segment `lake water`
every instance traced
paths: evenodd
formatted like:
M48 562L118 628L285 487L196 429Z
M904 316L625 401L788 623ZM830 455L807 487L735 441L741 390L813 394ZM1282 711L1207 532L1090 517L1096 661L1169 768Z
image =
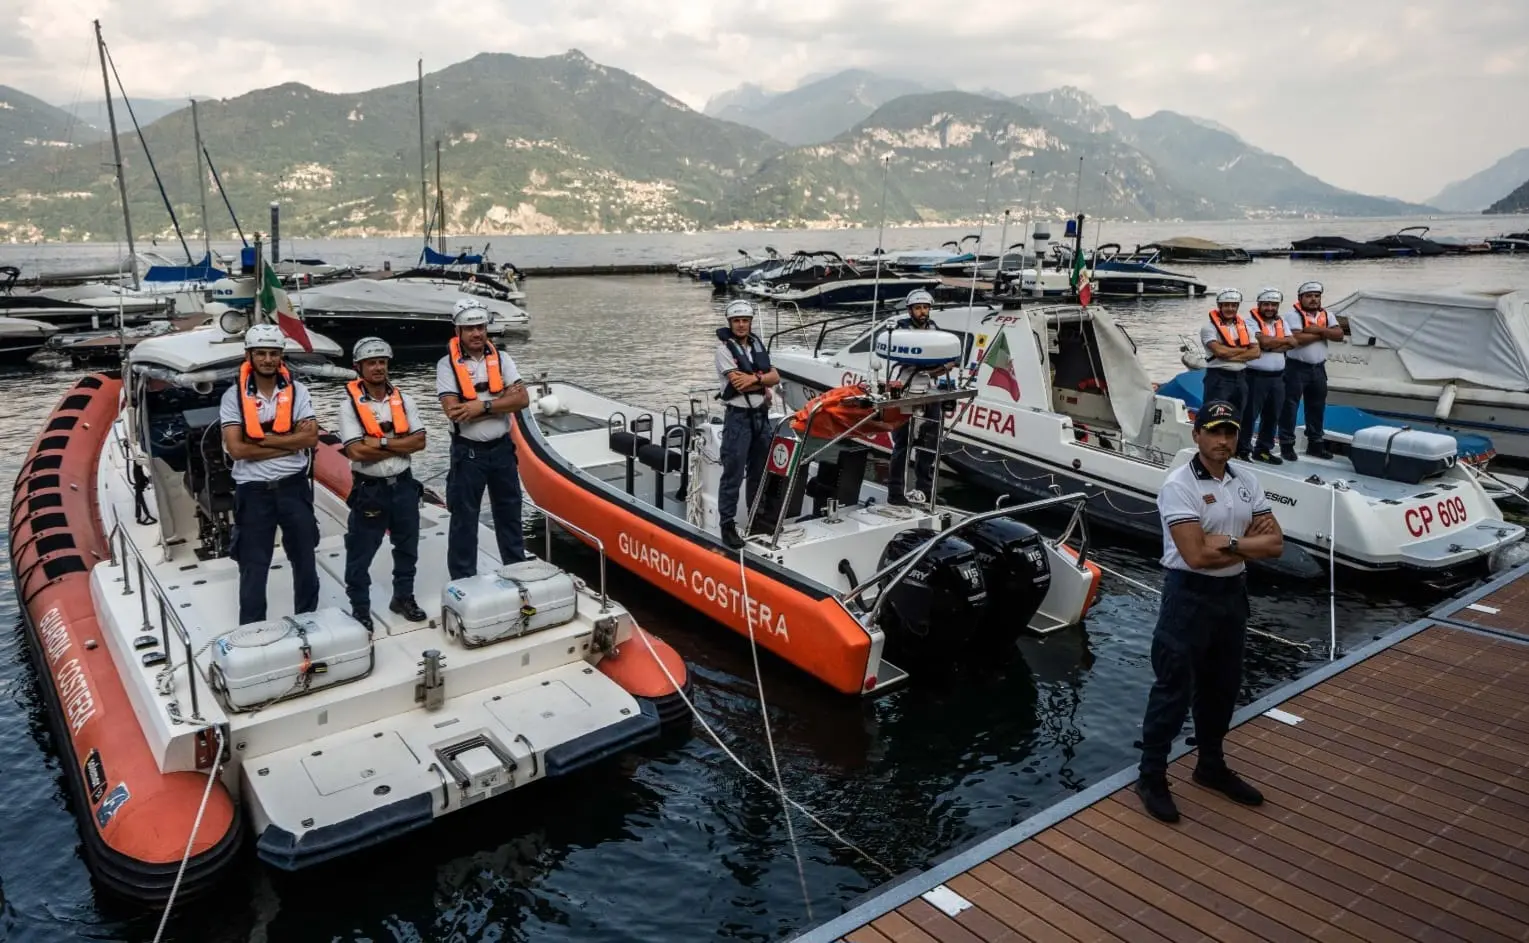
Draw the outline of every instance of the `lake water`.
M778 940L809 921L779 803L699 732L686 743L657 748L489 804L334 867L288 876L248 862L214 900L179 909L167 937L183 941ZM1109 577L1085 628L1043 641L1025 640L1005 659L942 674L922 673L907 687L865 704L836 697L787 666L766 660L763 683L787 792L895 873L922 866L952 847L1009 825L1131 763L1150 674L1148 651L1156 598ZM88 877L24 643L7 557L0 597L0 803L0 940L150 940L159 915L133 913L96 896ZM706 288L672 276L529 279L535 336L510 348L523 372L573 380L646 405L683 402L687 389L711 383L710 351L721 308ZM769 770L747 642L612 567L611 592L692 664L698 708L745 764ZM1261 260L1245 266L1173 267L1248 292L1321 278L1334 299L1355 288L1529 287L1529 255L1339 263ZM661 262L764 246L870 251L876 231L493 238L491 256L524 266ZM1263 639L1250 639L1244 702L1324 661L1329 628L1323 588L1256 582L1253 626L1315 647L1308 652ZM0 476L8 489L42 419L76 376L64 366L37 365L0 372ZM1387 221L1106 225L1103 237L1127 245L1188 233L1247 246L1272 246L1318 232L1372 238L1406 223ZM887 875L799 818L796 828L814 918L830 916ZM1138 343L1154 380L1179 371L1178 335L1194 330L1208 303L1179 299L1110 306ZM1433 601L1339 575L1339 644L1351 647L1419 614ZM417 240L298 241L289 251L372 265L411 262ZM61 267L117 258L119 247L97 246L0 246L0 265ZM1154 549L1105 545L1102 562L1139 580L1158 581ZM1430 221L1436 234L1482 235L1529 228L1527 219L1462 217ZM888 249L929 246L974 230L894 230L885 235ZM445 471L444 424L431 416L432 445L416 466L425 478ZM400 385L428 397L434 368L424 362L399 364ZM571 542L559 542L555 558L593 579L595 557ZM318 386L320 416L330 418L339 404L337 387ZM960 504L982 500L955 487Z

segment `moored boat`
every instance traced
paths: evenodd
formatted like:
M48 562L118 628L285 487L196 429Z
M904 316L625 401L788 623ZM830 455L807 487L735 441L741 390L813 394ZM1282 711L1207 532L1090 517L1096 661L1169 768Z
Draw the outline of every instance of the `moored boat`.
M730 552L721 540L719 507L721 420L693 399L690 412L636 408L566 382L533 383L533 403L513 424L524 487L537 504L569 519L613 550L615 562L846 695L879 693L906 679L908 673L887 660L888 653L909 652L922 663L958 660L970 646L1010 640L1020 631L1053 632L1081 622L1098 589L1099 570L1087 557L1086 540L1075 550L1064 539L1046 540L1018 519L1043 507L1079 506L1082 495L1053 495L1035 504L968 515L926 498L909 506L889 504L885 489L864 479L867 452L848 432L883 425L895 414L969 396L943 392L893 398L866 388L849 393L850 413L808 410L803 430L787 429L787 416L771 417L778 430L755 506L725 509L726 515L746 511L752 525L742 550Z
M605 592L559 569L543 558L502 566L491 539L481 539L477 578L450 581L444 567L448 512L423 503L416 593L431 617L423 624L374 608L372 633L342 610L349 467L332 436L315 451L312 465L320 595L318 611L240 626L231 607L239 568L229 557L234 491L216 407L244 357L239 337L212 326L143 341L130 351L124 381L101 373L84 377L65 395L38 435L16 482L11 515L11 560L32 650L91 872L106 889L144 903L166 899L189 846L181 896L208 891L251 836L259 859L278 869L296 870L356 852L508 791L568 773L657 737L665 727L688 727L688 713L672 683L688 685L685 663L662 642L644 632ZM295 375L322 378L346 374L323 359L341 352L329 339L310 333L313 355L288 342L288 366ZM291 569L278 562L267 584L271 612L292 610ZM387 585L392 561L385 551L373 563L373 582ZM541 604L527 612L527 591Z

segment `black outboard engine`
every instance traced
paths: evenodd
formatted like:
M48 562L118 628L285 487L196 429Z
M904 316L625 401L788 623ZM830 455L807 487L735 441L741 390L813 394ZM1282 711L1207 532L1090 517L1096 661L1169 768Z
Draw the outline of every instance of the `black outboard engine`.
M891 587L879 613L879 622L891 645L914 647L938 644L964 645L976 632L987 603L987 592L975 548L960 537L951 536L942 540L929 550L902 581ZM878 564L879 569L906 555L939 533L931 528L915 528L899 532L888 543Z
M1049 563L1040 534L1030 527L1011 518L995 517L975 524L962 532L963 538L973 546L988 590L987 604L982 619L982 631L985 636L1004 642L1013 640L1027 627L1046 597L1051 581Z

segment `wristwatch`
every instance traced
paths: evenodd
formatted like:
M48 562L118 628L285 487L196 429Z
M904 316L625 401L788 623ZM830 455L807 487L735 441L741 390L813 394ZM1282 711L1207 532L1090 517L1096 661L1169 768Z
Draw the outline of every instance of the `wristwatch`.
M491 401L487 399L482 400L483 406L483 413L488 414L491 410Z
M1239 538L1233 536L1229 538L1228 550L1234 553L1238 552L1238 548Z
M389 439L385 436L379 436L379 448L385 450L389 449Z

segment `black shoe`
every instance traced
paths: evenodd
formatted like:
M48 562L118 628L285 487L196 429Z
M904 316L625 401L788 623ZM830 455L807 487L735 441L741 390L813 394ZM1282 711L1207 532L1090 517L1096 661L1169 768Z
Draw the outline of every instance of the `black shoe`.
M733 550L738 550L745 546L745 541L738 533L735 522L728 521L721 524L720 535L724 545Z
M1334 457L1330 447L1324 441L1318 441L1313 443L1309 443L1306 450L1308 455L1315 458L1324 459L1330 459Z
M1143 774L1138 779L1135 785L1135 792L1139 796L1146 811L1155 818L1166 823L1175 823L1179 821L1180 815L1169 789L1166 774L1147 775Z
M1246 451L1238 451L1235 455L1235 459L1245 462L1251 461L1251 453Z
M374 632L374 627L368 607L353 607L351 615L353 619L365 627L369 634Z
M1280 457L1287 462L1294 462L1298 461L1298 454L1292 444L1283 444L1280 448Z
M1273 465L1282 465L1283 461L1279 456L1273 455L1268 449L1261 449L1253 453L1252 457L1253 461Z
M1192 777L1194 782L1208 789L1220 792L1236 803L1251 806L1262 805L1264 799L1260 791L1242 779L1227 767L1223 765L1218 767L1204 768L1197 766Z
M390 611L402 615L411 622L422 622L427 620L427 614L417 603L413 597L395 597L390 603L389 607Z
M910 506L910 503L905 495L901 492L889 492L887 502L888 506Z

